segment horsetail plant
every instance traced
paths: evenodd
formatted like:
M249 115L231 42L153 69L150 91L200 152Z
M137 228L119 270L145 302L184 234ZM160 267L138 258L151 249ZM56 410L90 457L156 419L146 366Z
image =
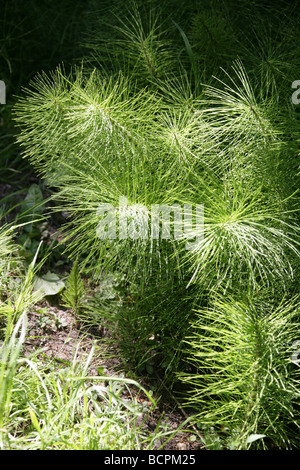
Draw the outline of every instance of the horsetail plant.
M196 371L181 378L193 388L192 406L205 407L198 417L204 425L221 425L238 448L247 448L256 435L264 435L278 446L292 447L298 417L295 405L299 397L297 369L287 361L287 343L297 339L297 302L288 300L297 283L299 268L299 184L296 111L283 93L287 82L281 83L282 76L300 65L291 53L292 43L290 37L285 38L291 61L278 65L274 59L274 51L287 29L287 22L279 27L278 37L271 32L265 41L257 40L263 51L254 48L236 13L222 3L213 11L205 1L188 26L177 8L178 19L166 14L164 24L160 20L162 11L157 3L149 16L139 0L131 3L125 16L111 15L110 27L102 21L106 37L98 38L97 27L86 41L92 53L90 59L67 75L60 66L51 74L37 76L15 106L15 120L20 129L18 140L26 156L56 191L57 209L68 212L69 218L63 228L66 250L74 259L78 258L81 268L101 282L105 273L121 273L134 305L113 316L126 343L142 356L143 365L153 356L161 368L166 349L182 352L185 343L186 356ZM152 206L170 208L170 238L152 236L150 216ZM180 238L174 236L180 222L174 209L190 207L191 220L195 222L193 208L204 207L203 225L194 225ZM256 33L264 15L257 5L252 25ZM133 236L124 236L120 215L125 217ZM246 2L241 1L237 7L251 16ZM213 56L215 60L207 68L204 61ZM106 233L98 229L106 219ZM226 23L231 14L233 21L229 29ZM268 447L267 440L259 439L259 444ZM191 249L186 248L186 241L193 242ZM204 37L207 41L205 48L200 48ZM147 299L153 299L154 305L147 305ZM182 367L182 362L175 360L176 367ZM107 236L113 226L114 237ZM236 301L244 293L246 300Z
M192 333L186 338L187 350L187 361L195 367L195 373L183 373L180 380L191 385L188 401L189 405L196 408L195 419L201 427L208 429L212 427L222 431L220 435L223 448L247 449L258 444L259 448L268 448L268 443L273 442L280 448L295 448L299 431L299 365L292 361L293 344L298 334L299 304L294 301L281 301L275 308L261 292L255 300L243 295L237 300L231 296L215 298L210 308L198 310L193 324ZM247 439L256 434L264 435L265 439L260 440L253 444Z

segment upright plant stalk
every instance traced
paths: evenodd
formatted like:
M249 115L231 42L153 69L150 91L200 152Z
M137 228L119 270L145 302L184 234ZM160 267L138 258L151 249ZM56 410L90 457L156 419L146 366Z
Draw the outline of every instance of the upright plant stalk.
M257 434L265 435L267 439L289 448L297 446L296 434L299 427L299 415L295 405L299 399L299 367L292 363L291 345L297 334L297 321L299 313L299 304L291 302L283 302L273 309L267 301L263 309L259 298L255 301L249 299L239 300L230 297L216 299L212 308L197 311L197 318L193 325L192 334L186 340L189 347L187 351L188 361L197 368L194 374L183 373L180 378L192 387L188 403L198 409L196 419L199 425L213 426L224 430L224 446L231 445L239 449L251 447L247 443L250 437ZM264 446L263 440L258 446Z

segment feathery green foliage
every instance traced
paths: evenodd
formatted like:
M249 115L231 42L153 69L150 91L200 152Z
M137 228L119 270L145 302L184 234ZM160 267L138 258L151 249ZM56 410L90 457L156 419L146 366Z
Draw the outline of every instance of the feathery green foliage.
M288 363L288 343L297 340L298 302L289 300L296 294L299 272L299 172L297 136L299 126L295 109L291 102L291 84L299 68L299 45L287 31L297 31L296 19L288 15L283 4L274 10L265 2L237 2L234 8L225 2L186 2L181 10L172 0L162 2L137 0L129 3L123 14L117 11L120 2L92 2L94 16L85 44L89 54L82 67L75 67L68 74L60 65L50 74L40 73L29 85L15 107L15 121L21 130L17 139L25 155L56 192L59 209L69 212L69 218L63 229L67 253L79 262L80 269L101 284L107 274L118 272L124 280L127 297L120 295L117 309L114 298L110 310L107 303L90 306L95 320L109 314L116 327L123 351L129 351L135 366L154 365L170 372L173 376L182 371L182 358L185 354L197 372L183 376L186 384L193 387L193 406L208 406L201 418L204 424L226 426L237 448L246 448L255 435L264 434L279 447L294 447L293 426L297 426L297 412L293 417L298 380L294 365ZM204 207L204 225L184 234L183 239L144 236L141 227L150 229L152 205ZM124 238L120 221L116 222L114 238L99 236L98 228L104 217L102 211L108 204L116 218L126 215L128 236ZM259 31L267 14L273 27ZM191 238L196 240L190 250L185 248ZM241 350L237 363L231 352ZM173 231L177 223L175 216L170 221ZM259 439L258 444L267 447L264 440ZM213 298L226 296L216 303ZM270 296L267 304L263 295Z
M223 428L223 445L230 440L237 449L245 449L250 447L247 441L251 434L265 434L267 442L263 440L258 441L259 447L266 448L269 442L275 443L278 447L289 448L298 447L297 435L299 431L299 365L292 363L293 344L298 334L299 310L299 303L282 301L276 308L260 295L256 298L250 299L246 297L238 300L232 297L215 299L211 308L198 310L193 325L192 334L187 337L187 360L195 367L196 373L182 375L182 380L188 382L192 387L188 400L189 404L197 410L195 418L201 426Z
M85 287L79 271L78 264L78 259L76 259L74 263L67 281L67 285L65 289L62 294L62 300L65 306L73 309L76 316L80 309L84 295L85 291Z

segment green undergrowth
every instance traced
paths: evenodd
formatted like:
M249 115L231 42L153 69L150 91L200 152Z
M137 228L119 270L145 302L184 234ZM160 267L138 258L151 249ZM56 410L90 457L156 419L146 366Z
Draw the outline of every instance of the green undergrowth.
M157 410L157 403L151 394L136 381L122 376L103 375L104 370L100 369L102 374L91 375L90 367L95 355L95 343L84 360L80 356L81 344L77 344L71 362L61 360L59 364L42 352L42 348L24 354L24 344L30 337L28 326L28 312L46 295L42 289L37 289L36 272L40 270L40 266L35 266L36 255L26 272L14 240L12 227L3 226L0 233L1 255L1 286L0 309L1 332L0 349L0 449L5 450L148 450L162 448L175 434L166 419L162 417L157 420L155 428L150 431L146 425L148 417ZM68 289L64 293L64 301L73 308L75 315L78 297L74 301L73 292L79 294L75 264L68 279ZM46 310L39 309L40 317L47 314ZM180 428L186 423L182 422Z
M26 313L22 313L8 341L1 345L0 394L1 398L0 419L0 446L2 450L134 450L153 449L161 447L174 435L167 422L158 420L156 427L152 432L148 431L145 424L148 416L157 405L152 397L135 381L121 377L99 376L89 376L89 368L94 352L93 347L85 361L77 358L79 345L69 366L58 367L50 358L46 361L41 361L36 352L25 358L22 354L22 345L26 337ZM145 396L144 405L136 397L140 391Z

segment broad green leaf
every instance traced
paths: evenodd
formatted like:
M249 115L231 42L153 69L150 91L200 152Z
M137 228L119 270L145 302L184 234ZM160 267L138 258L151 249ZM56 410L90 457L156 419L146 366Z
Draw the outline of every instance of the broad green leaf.
M25 212L30 211L31 214L41 214L44 210L46 205L42 204L41 204L43 200L43 196L42 192L40 188L37 184L32 184L29 189L27 194L22 205L22 209L21 212Z
M34 288L34 290L38 290L41 289L44 293L44 295L48 296L57 294L65 287L65 283L54 273L48 271L45 275L41 277L37 277Z

